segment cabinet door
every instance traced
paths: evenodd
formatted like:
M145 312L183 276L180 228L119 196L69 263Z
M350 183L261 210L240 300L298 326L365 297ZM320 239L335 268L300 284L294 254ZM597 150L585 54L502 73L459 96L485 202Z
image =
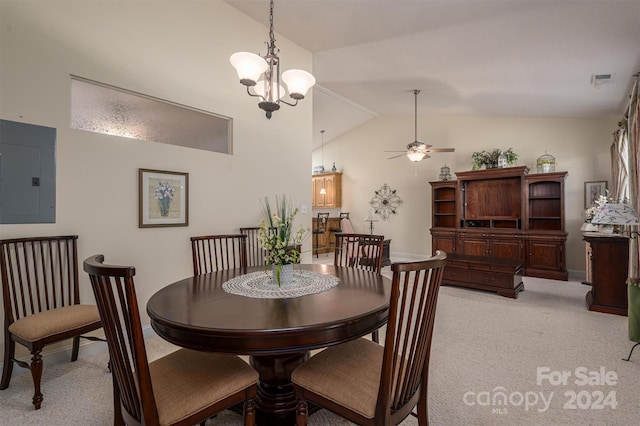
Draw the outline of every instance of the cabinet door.
M320 192L323 187L324 181L324 177L313 177L312 180L313 188L312 207L325 207L325 195L320 193Z
M432 251L435 255L435 250L440 250L449 253L456 253L456 240L455 233L451 232L442 232L432 231Z
M324 197L324 206L328 208L331 207L336 207L335 190L335 179L332 175L324 178L324 187L326 191L326 195Z
M529 240L527 248L526 268L544 269L557 271L561 271L563 268L563 247L564 243L552 240Z
M505 238L493 237L491 241L490 256L494 257L510 259L515 259L517 260L522 259L522 247L523 245L521 240L513 238Z
M459 242L459 248L458 253L467 255L482 256L487 256L489 251L489 239L481 236L471 236L462 234L464 235L460 235Z

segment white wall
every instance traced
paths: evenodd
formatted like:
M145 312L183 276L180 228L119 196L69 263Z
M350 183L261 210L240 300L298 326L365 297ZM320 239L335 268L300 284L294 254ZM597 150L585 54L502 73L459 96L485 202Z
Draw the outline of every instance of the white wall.
M326 167L335 161L337 167L343 171L343 188L342 211L350 211L356 232L368 232L368 225L362 221L368 209L370 200L384 183L396 190L403 203L389 221L375 223L375 232L391 239L391 255L411 257L431 254L431 240L429 230L432 223L430 181L437 181L442 166L446 163L453 172L471 170L471 154L475 151L512 148L520 157L517 165L527 165L534 174L536 159L546 151L557 158L557 171L568 171L565 188L566 229L569 234L567 245L567 265L570 270L584 272L584 244L579 230L584 218L584 181L610 180L610 165L609 148L612 133L616 127L617 118L579 119L503 117L478 117L424 116L418 117L418 140L437 147L454 147L455 153L439 153L416 164L412 163L405 157L388 160L393 154L384 150L403 150L406 145L414 140L414 116L396 117L384 116L373 119L348 133L325 144L324 161ZM313 152L313 165L319 165L321 154L318 149Z
M265 195L287 194L298 204L311 205L310 177L311 163L312 94L295 109L285 106L268 120L240 84L228 58L236 51L262 52L269 30L224 3L216 1L146 2L74 1L11 2L1 1L0 6L0 89L2 93L0 115L3 119L57 128L57 219L55 224L17 225L0 225L1 238L46 235L79 234L79 260L103 252L107 263L134 265L137 271L136 285L144 323L148 323L145 307L149 297L159 289L176 280L192 275L190 236L217 233L237 232L240 226L256 226L261 214L260 201ZM70 129L70 73L186 105L232 117L234 121L234 156L168 145L139 141ZM138 168L188 172L190 185L189 227L138 229ZM284 67L312 70L311 54L281 37L277 38ZM87 276L81 271L81 299L94 304ZM310 214L300 215L306 226L311 227ZM304 247L310 260L311 242L308 238Z

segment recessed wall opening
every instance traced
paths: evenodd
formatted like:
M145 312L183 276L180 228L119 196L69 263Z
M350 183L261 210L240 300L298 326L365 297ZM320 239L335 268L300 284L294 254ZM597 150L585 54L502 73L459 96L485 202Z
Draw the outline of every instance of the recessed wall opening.
M232 134L233 122L231 118L150 96L72 75L71 80L71 128L145 141L163 143L228 154L232 154Z

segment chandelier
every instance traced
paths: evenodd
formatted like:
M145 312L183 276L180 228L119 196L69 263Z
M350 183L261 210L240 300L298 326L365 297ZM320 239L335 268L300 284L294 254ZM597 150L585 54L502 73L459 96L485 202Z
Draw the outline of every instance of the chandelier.
M273 111L279 110L282 103L292 106L296 106L299 100L303 99L308 90L316 83L313 75L303 70L295 69L287 70L280 77L280 60L278 56L279 51L276 47L273 24L273 18L274 2L271 0L269 20L270 26L269 36L270 40L267 44L267 54L263 56L247 52L238 52L231 55L230 61L236 70L241 84L247 87L247 93L252 96L261 98L258 106L266 112L266 117L270 119ZM285 95L285 89L280 83L280 78L288 87L289 95L295 102L291 103L282 99Z

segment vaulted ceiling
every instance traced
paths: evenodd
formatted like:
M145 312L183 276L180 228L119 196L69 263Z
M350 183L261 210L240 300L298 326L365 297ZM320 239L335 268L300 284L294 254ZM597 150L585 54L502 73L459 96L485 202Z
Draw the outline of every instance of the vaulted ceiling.
M275 0L274 23L276 32L313 52L313 73L318 81L314 91L314 144L320 144L320 129L326 129L325 143L376 115L399 115L414 114L413 88L423 91L418 100L420 114L585 117L621 115L632 83L632 75L640 69L640 0L286 0ZM269 6L267 0L224 0L229 4L268 27ZM592 85L592 75L611 74L611 81ZM285 70L286 54L284 50L281 54Z

